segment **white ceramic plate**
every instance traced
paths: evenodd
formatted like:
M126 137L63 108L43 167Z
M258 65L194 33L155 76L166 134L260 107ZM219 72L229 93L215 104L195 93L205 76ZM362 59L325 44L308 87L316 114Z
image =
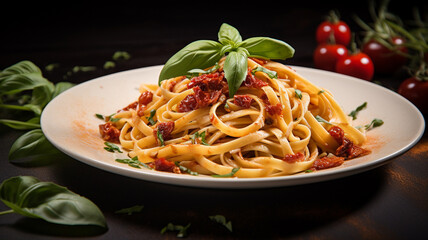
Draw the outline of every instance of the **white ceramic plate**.
M41 122L42 130L49 141L59 149L70 156L92 166L118 174L149 181L186 186L213 188L253 188L287 186L310 183L339 178L369 170L386 163L390 160L406 151L416 144L424 132L425 124L423 116L413 104L394 92L370 82L351 77L322 70L293 66L300 74L318 86L329 89L346 112L350 112L365 101L368 107L359 113L356 125L364 125L368 123L374 118L380 118L385 124L368 132L368 148L372 150L372 154L359 158L347 161L340 167L309 173L303 173L289 176L277 177L244 179L232 178L216 178L208 176L194 176L183 174L176 174L144 169L137 169L115 161L116 158L126 158L125 154L111 153L104 150L104 141L99 137L98 126L103 122L95 117L96 113L108 115L136 100L139 96L138 87L143 83L157 83L158 75L163 66L155 66L121 72L101 77L78 85L64 92L50 102L43 111Z

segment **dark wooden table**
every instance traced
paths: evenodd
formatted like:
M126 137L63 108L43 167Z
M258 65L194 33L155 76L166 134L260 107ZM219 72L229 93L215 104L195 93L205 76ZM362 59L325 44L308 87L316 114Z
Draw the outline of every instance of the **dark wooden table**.
M105 230L94 227L73 227L56 225L16 215L0 215L0 239L172 239L176 237L174 232L160 233L161 229L169 223L184 225L191 223L187 239L423 239L428 233L428 137L426 133L413 148L382 167L349 177L311 184L287 187L247 190L201 189L148 182L114 174L97 169L65 156L58 157L47 164L37 165L13 164L8 161L8 152L15 139L23 133L0 125L0 181L19 175L32 175L43 181L52 181L88 198L97 204L105 215L109 228ZM0 51L0 70L22 60L30 60L43 69L49 64L56 63L60 66L51 72L44 71L44 76L53 82L65 81L80 83L99 76L130 69L162 64L173 54L191 41L202 39L216 40L219 27L223 21L236 27L244 38L255 36L268 36L284 40L296 48L295 58L285 61L291 65L313 67L312 53L316 46L314 35L315 29L329 10L336 8L340 11L343 19L356 29L351 14L368 17L366 2L339 2L328 4L288 3L284 7L268 5L264 3L251 4L241 7L228 3L218 6L213 3L166 8L167 3L148 6L125 3L114 5L77 4L40 6L35 3L7 8L13 15L2 16L2 29ZM117 62L114 68L104 69L103 65L117 51L125 51L131 54L130 60ZM403 76L403 72L390 76L375 76L375 80L379 81L387 87L396 88ZM220 214L233 222L233 232L211 221L208 216ZM404 7L397 1L390 7L407 18L411 13L412 1ZM135 205L144 205L142 212L131 215L116 214L117 210ZM95 71L77 73L64 77L75 66L97 66ZM427 10L427 6L419 4L420 11ZM0 211L7 209L0 203Z

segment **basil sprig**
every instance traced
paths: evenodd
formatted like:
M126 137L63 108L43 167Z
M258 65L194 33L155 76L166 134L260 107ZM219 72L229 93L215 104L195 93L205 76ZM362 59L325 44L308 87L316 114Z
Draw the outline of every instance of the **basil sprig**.
M0 112L0 123L14 129L21 130L29 130L17 139L13 144L9 154L9 161L18 163L18 159L29 157L35 158L36 156L47 155L58 152L54 146L46 139L41 130L40 121L40 117L43 110L47 103L62 92L75 85L69 82L60 82L55 84L47 80L42 74L40 68L30 61L25 60L17 63L1 71L0 72L0 110L5 110ZM22 114L8 114L8 110L11 113L17 112Z
M229 96L232 97L245 79L247 72L247 57L254 57L268 59L279 59L284 60L293 56L295 50L288 44L280 40L266 37L254 37L243 40L238 30L223 22L218 33L218 42L210 40L198 40L189 44L172 56L166 63L162 69L159 76L159 85L164 80L175 77L186 75L190 69L204 69L214 65L224 56L226 57L223 67L229 88Z
M1 212L0 215L11 213L17 213L27 217L35 218L39 218L52 223L67 225L94 225L106 228L107 227L105 219L101 211L92 201L73 192L64 187L58 185L51 182L43 182L31 176L20 176L7 179L0 186L0 200L11 209Z

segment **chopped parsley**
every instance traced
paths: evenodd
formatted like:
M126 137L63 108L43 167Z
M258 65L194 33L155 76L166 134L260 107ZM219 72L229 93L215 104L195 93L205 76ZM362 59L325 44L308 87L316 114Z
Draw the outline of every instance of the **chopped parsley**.
M240 168L233 168L231 172L226 174L218 175L211 175L212 177L223 178L229 177L233 177L236 172L240 170Z
M110 152L114 152L116 151L120 153L122 153L122 152L118 146L112 143L108 142L104 142L104 145L106 145L106 147L104 147L105 150Z
M295 97L300 98L298 99L302 99L302 94L301 90L297 89L295 89Z
M145 118L148 120L148 121L152 126L156 124L157 120L156 122L153 118L154 117L156 113L156 109L152 109L150 112L150 116Z
M197 132L191 136L191 139L193 144L197 144L197 139L200 139L201 144L208 146L210 145L206 142L206 133L205 131L201 133Z
M209 217L211 220L216 222L222 225L227 228L231 233L232 231L232 223L231 221L227 221L225 217L222 215L212 215L214 216L209 216Z
M325 123L330 125L332 124L320 116L318 115L316 116L315 117L318 122L320 122Z
M127 164L132 167L137 168L142 168L139 166L142 166L148 169L152 169L151 167L146 164L139 161L137 156L134 157L130 159L115 159L116 162Z
M177 235L175 236L182 238L187 236L187 231L191 225L191 223L190 223L185 226L179 225L175 225L171 223L168 223L163 229L162 227L161 234L163 234L167 231L178 231Z
M351 116L354 121L357 117L357 114L362 110L367 107L367 102L364 102L364 103L357 107L355 110L351 111L349 115L347 116Z
M141 212L144 207L143 205L137 205L127 208L125 208L115 211L116 214L123 214L132 215L133 213L137 213Z

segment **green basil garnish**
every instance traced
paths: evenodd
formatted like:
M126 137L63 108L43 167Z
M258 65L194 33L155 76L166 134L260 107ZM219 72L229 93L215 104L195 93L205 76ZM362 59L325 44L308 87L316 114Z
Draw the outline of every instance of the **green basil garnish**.
M265 37L254 37L243 40L238 30L223 22L218 33L218 42L210 40L200 40L190 43L171 57L163 67L159 76L159 85L164 80L174 77L186 75L190 69L204 69L212 66L218 62L222 57L226 55L226 59L224 65L225 76L227 80L229 88L229 97L233 97L239 87L246 77L247 71L247 57L255 57L267 59L286 59L294 56L294 49L285 42L271 38Z
M77 194L71 191L66 188L50 182L42 182L35 178L30 176L19 176L10 178L4 181L0 186L0 200L11 209L0 213L0 215L11 213L17 213L27 217L35 218L39 218L52 223L68 225L97 225L105 228L107 227L105 219L99 208L92 202L88 199Z
M357 107L355 110L351 111L349 115L347 116L351 116L354 121L357 117L357 114L367 106L367 102L364 102L364 103Z
M234 176L235 173L241 169L239 168L233 168L231 172L227 174L219 175L210 175L213 177L221 178L230 177Z

